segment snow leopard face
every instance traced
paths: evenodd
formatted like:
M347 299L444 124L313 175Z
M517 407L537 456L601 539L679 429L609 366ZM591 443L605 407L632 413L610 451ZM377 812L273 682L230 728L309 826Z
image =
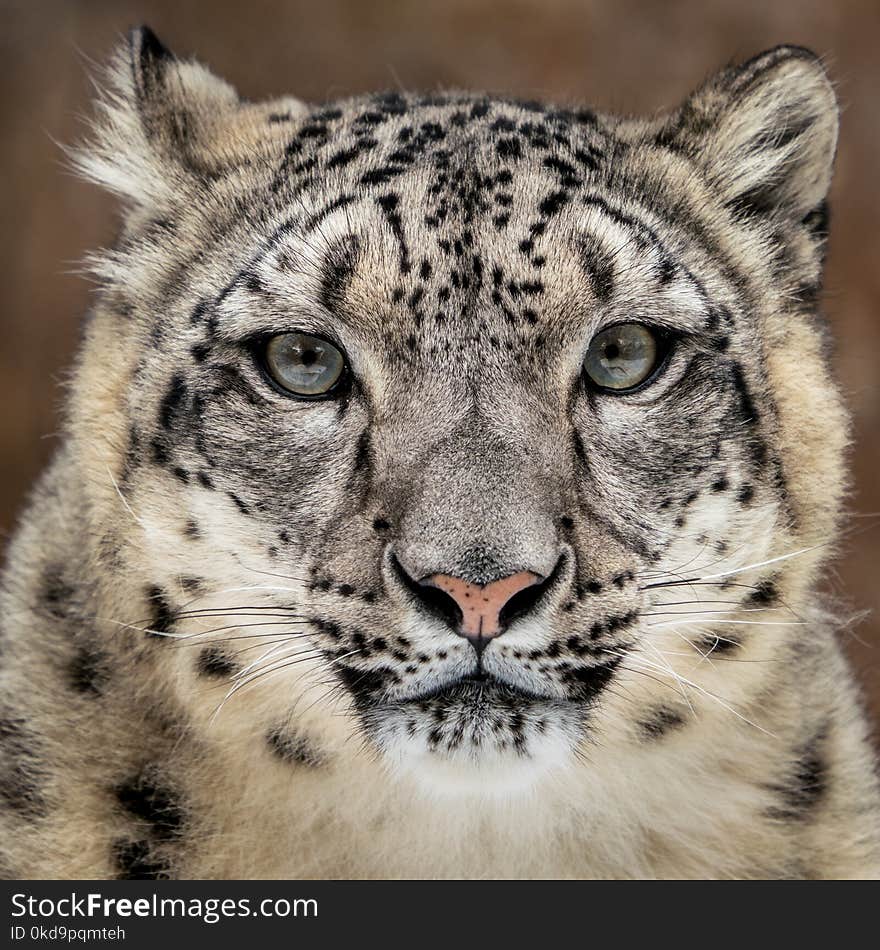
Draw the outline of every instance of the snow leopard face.
M642 122L471 94L377 95L314 107L289 99L252 106L196 64L177 60L147 32L136 33L95 144L80 167L124 196L129 208L123 241L96 265L103 278L102 309L92 329L121 442L114 484L135 522L117 507L112 556L140 579L151 632L194 637L193 676L264 691L261 724L289 719L305 708L341 715L392 763L434 786L502 788L589 757L590 744L652 740L685 727L694 710L678 688L702 664L697 704L748 694L748 664L713 661L761 656L758 618L784 619L785 603L809 581L815 558L784 559L828 533L836 512L839 479L840 417L811 322L819 287L827 189L838 127L833 92L814 56L786 46L719 74L670 116ZM798 385L798 373L811 374L812 391Z

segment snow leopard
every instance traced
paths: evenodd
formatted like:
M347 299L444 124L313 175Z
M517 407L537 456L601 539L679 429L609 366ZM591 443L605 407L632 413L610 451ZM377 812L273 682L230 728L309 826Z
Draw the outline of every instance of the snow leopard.
M715 73L679 106L646 119L465 91L387 92L310 105L293 97L250 102L196 61L173 55L147 27L132 31L109 64L87 142L72 152L77 171L120 197L121 229L115 246L88 259L98 287L64 399L63 439L19 521L2 578L0 701L0 864L8 878L230 879L315 878L860 878L880 873L880 798L867 720L841 647L839 614L820 587L841 534L849 419L829 365L821 302L829 187L839 128L835 92L817 55L784 45Z

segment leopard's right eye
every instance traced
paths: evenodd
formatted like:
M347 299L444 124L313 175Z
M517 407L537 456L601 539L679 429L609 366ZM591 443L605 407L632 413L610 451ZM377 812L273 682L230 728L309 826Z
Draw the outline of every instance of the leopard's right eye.
M266 370L275 384L289 394L302 398L318 398L331 396L338 390L346 372L345 357L339 348L323 338L305 333L293 332L275 335L266 342L263 357Z

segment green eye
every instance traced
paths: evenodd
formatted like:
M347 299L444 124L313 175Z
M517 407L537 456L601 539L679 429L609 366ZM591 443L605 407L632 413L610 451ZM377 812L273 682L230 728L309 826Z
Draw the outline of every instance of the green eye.
M635 388L651 376L659 362L660 348L658 337L650 328L638 323L621 323L601 331L591 340L584 362L584 370L591 381L601 389L620 392Z
M318 397L329 394L340 381L345 371L345 361L342 352L334 345L319 337L301 333L286 333L271 337L266 345L264 358L267 371L278 386L294 395L305 397Z

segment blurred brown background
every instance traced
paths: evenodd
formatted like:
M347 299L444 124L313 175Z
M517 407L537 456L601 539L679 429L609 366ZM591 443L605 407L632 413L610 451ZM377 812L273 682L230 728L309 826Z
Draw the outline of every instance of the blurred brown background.
M880 512L880 387L877 370L880 346L880 4L875 0L425 0L416 3L387 0L20 0L0 0L0 191L4 279L0 291L0 541L10 533L28 487L53 450L61 394L58 385L77 345L81 317L89 305L90 287L71 272L87 250L114 240L113 201L66 172L59 143L80 138L91 92L85 66L104 59L127 27L146 21L174 51L198 55L251 99L289 92L314 101L379 88L470 87L531 97L584 101L605 110L650 111L676 103L711 70L782 42L807 45L825 56L845 111L832 205L833 221L825 305L839 340L835 363L855 419L853 511L863 515ZM874 563L880 551L880 519L860 517L827 583L855 608L873 611L848 634L846 642L880 723L880 583Z

